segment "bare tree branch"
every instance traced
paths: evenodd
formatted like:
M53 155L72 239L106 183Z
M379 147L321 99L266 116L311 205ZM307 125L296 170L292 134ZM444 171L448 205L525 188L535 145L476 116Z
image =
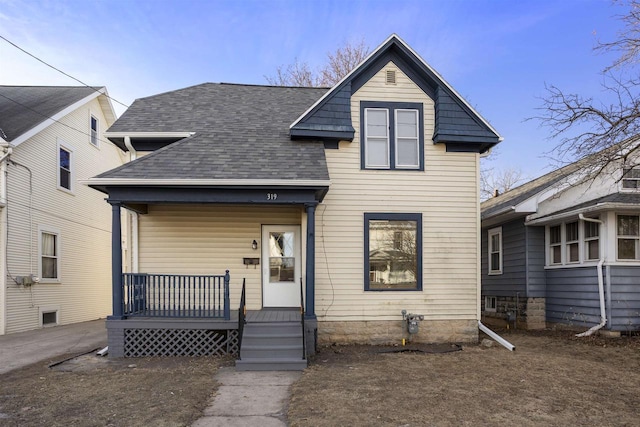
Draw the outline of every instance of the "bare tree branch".
M306 62L299 62L297 58L293 64L279 66L276 70L275 76L264 76L269 84L277 86L297 86L306 87L333 86L365 59L369 52L368 48L362 40L357 44L346 43L344 46L338 48L335 52L327 54L327 63L317 71L312 70Z

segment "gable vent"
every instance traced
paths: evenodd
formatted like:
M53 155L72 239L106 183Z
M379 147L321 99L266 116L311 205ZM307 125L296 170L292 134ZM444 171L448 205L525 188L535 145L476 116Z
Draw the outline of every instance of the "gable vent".
M396 84L396 71L394 70L386 70L386 84Z

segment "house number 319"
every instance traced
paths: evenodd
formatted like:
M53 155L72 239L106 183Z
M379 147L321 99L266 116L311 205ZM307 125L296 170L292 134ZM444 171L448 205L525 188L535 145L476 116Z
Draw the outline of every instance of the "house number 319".
M277 193L267 193L266 196L268 201L275 201L278 197Z

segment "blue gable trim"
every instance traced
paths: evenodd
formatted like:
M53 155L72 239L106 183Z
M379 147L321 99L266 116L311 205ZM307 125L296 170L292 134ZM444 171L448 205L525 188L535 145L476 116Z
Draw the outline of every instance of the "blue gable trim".
M352 125L350 107L351 87L350 82L345 82L333 95L322 103L318 105L301 121L291 128L290 133L292 139L297 139L301 137L308 137L317 139L328 138L352 141L355 131Z
M469 144L469 151L484 152L500 141L500 137L457 95L453 92L441 78L397 38L393 36L361 65L346 79L330 91L326 98L305 115L291 130L292 138L301 137L297 132L304 130L307 138L315 137L320 138L326 137L326 131L311 128L312 124L335 129L347 125L351 126L350 107L350 95L357 91L391 60L435 102L435 131L433 137L434 143L455 143L459 151L462 145ZM353 136L349 136L346 140L352 140Z

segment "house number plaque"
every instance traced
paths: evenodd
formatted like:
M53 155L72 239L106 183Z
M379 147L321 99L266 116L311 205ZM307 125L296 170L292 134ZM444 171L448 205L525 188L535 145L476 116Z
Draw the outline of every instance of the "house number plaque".
M276 193L266 193L266 197L268 201L274 201L278 198L278 194Z

